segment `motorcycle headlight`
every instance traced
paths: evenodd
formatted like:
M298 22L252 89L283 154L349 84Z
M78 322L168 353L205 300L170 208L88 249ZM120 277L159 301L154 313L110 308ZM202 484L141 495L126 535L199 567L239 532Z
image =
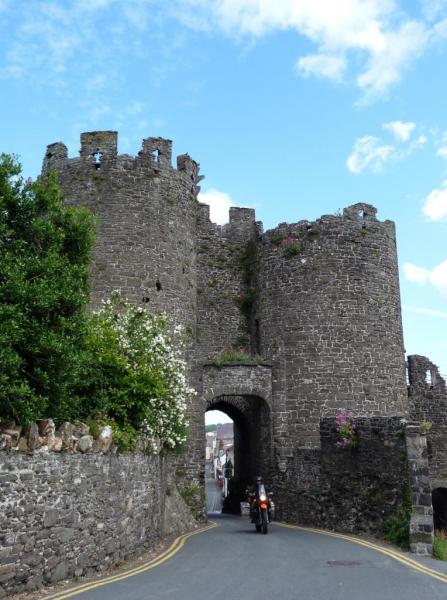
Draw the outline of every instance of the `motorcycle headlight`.
M260 501L266 502L265 501L267 500L267 496L265 494L261 494L260 497Z

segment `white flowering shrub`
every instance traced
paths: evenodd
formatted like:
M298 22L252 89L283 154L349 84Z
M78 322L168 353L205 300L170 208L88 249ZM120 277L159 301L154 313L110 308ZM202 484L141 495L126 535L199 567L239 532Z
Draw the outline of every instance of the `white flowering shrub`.
M183 358L184 342L180 327L171 330L167 315L155 315L142 308L130 304L115 293L99 312L92 314L88 342L90 359L87 363L84 384L84 393L95 399L94 404L97 414L104 420L111 420L114 431L114 438L120 442L121 449L128 449L139 434L143 434L155 450L162 446L174 448L185 441L187 428L186 413L187 400L196 392L186 384L186 364Z

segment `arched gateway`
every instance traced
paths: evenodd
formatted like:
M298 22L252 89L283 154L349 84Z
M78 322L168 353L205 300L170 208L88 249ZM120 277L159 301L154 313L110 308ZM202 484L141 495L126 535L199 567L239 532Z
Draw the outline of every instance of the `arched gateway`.
M203 372L203 399L205 412L209 410L219 410L227 414L234 421L234 477L240 484L244 485L251 481L259 472L266 478L271 477L272 461L271 366L264 364L229 363L217 367L212 364L205 365Z

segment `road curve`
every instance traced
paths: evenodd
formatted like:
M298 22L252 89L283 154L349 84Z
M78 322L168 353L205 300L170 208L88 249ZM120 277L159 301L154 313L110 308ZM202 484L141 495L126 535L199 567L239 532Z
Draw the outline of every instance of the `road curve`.
M447 596L447 575L441 575L439 579L419 571L371 548L335 537L326 536L310 531L272 525L268 535L257 534L247 518L223 516L214 518L219 527L191 536L177 552L172 551L167 554L169 560L160 561L159 566L125 579L120 579L106 585L78 593L74 590L66 590L50 597L55 599L75 598L81 600L208 600L261 600L273 598L284 600L400 600L445 600Z

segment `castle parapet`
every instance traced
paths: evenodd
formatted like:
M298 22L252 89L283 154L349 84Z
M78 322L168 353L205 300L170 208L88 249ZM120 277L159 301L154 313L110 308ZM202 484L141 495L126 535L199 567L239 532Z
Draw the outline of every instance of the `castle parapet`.
M138 159L146 164L155 171L172 167L172 142L171 140L158 137L148 137L143 140L142 148L138 155Z
M254 223L256 219L255 210L251 208L231 207L229 210L229 224L250 223Z
M60 142L56 142L51 144L47 146L47 149L44 157L42 171L43 175L47 174L53 170L59 170L66 163L68 155L68 150L64 143Z
M97 131L93 132L86 132L81 134L81 144L80 155L81 159L91 162L96 169L100 169L103 162L107 162L115 160L117 155L117 141L118 135L116 131Z
M369 222L376 222L377 220L376 216L377 212L377 208L369 204L363 203L357 203L357 204L347 207L343 209L343 217L352 220L356 220L360 222L365 225Z
M177 167L178 171L183 172L188 176L191 182L191 193L197 195L200 191L200 186L197 185L203 178L203 176L199 175L200 165L195 161L186 153L177 157Z

